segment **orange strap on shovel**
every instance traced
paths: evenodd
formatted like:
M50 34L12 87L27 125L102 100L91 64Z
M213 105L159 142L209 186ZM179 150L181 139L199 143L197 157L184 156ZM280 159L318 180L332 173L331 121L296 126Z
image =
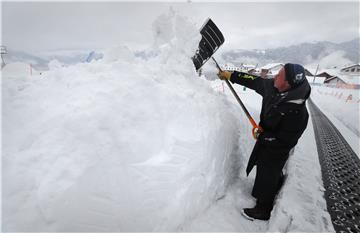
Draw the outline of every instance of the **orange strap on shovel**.
M262 130L261 126L257 125L256 123L250 115L249 121L250 119L250 122L252 125L253 126L252 133L254 139L257 139L259 134L263 132L263 128Z

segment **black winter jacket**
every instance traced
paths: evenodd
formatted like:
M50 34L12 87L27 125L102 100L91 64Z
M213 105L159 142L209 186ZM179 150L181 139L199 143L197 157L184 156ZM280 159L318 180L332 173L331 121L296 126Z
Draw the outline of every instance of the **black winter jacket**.
M274 86L274 79L264 79L260 77L236 71L231 76L230 81L244 86L254 90L263 97L259 124L264 131L259 137L251 154L246 171L248 175L258 160L260 160L269 162L287 159L289 152L297 143L305 129L306 129L309 115L305 103L309 96L311 91L310 85L306 80L299 86L286 92L280 93Z

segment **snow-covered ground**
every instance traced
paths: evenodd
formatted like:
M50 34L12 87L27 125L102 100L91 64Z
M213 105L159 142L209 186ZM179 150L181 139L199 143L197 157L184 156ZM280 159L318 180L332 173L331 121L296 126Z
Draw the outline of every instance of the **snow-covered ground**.
M181 16L171 12L160 17L154 23L155 46L151 49L156 56L143 59L136 57L131 49L123 46L108 50L101 60L64 67L54 60L49 66L50 70L40 75L10 74L2 71L2 206L2 231L208 231L234 231L325 232L334 231L326 207L318 158L311 121L286 166L287 179L274 208L270 221L248 221L241 216L240 209L255 205L250 193L254 179L255 170L247 178L244 170L255 141L251 138L251 128L246 117L229 91L219 80L211 81L195 73L191 59L200 38L196 27ZM251 90L234 86L257 121L262 98Z

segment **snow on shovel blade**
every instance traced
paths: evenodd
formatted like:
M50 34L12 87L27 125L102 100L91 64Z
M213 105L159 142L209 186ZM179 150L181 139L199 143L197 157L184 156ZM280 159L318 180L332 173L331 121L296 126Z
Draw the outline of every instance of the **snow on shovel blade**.
M216 51L224 42L225 41L223 36L221 32L212 20L209 18L202 27L200 31L201 36L202 34L202 39L200 40L199 47L192 59L195 66L196 70L200 69L206 62Z

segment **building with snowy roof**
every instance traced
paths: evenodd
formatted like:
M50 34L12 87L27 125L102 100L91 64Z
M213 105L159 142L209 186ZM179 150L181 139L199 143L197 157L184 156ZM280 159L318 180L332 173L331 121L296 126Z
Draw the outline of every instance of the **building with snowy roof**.
M241 67L245 70L250 71L248 70L253 70L257 68L257 65L247 64L241 64Z
M223 65L222 68L223 69L229 71L239 71L241 70L240 67L238 67L231 63L227 63Z
M323 83L342 83L349 84L354 85L352 84L359 85L360 83L360 71L359 74L357 70L360 66L358 65L354 65L339 69L327 69L323 70L321 74L327 76L326 82Z
M345 84L346 82L340 78L339 73L338 75L339 71L336 69L324 69L320 70L316 69L306 68L305 71L307 77L309 82L311 83L322 84L339 84L337 83Z
M341 69L340 72L341 74L350 75L355 75L360 76L360 64L355 64L353 65L347 66Z
M324 81L324 83L329 84L346 84L346 82L340 78L336 76L332 76L334 77L326 78Z
M310 75L306 75L308 82L312 84L324 84L324 81L327 79L324 77L320 77L312 75L308 76Z
M317 72L319 73L315 75L318 77L325 77L326 79L330 79L330 78L338 76L336 75L338 74L333 71L323 70L319 71L321 72Z
M221 67L225 70L232 71L248 71L252 69L256 68L256 66L247 64L242 64L239 66L237 66L231 63L227 63Z
M282 63L271 63L266 65L262 67L261 66L260 73L261 77L266 78L264 77L271 78L279 72L282 67L284 67L284 64Z
M360 88L360 74L357 74L357 70L360 66L358 65L354 65L346 67L345 67L341 69L339 68L322 69L315 74L317 72L311 69L307 69L312 76L307 74L307 78L310 83L317 84L324 84L329 85L334 87L345 88L356 89Z
M261 73L272 74L277 74L282 67L284 67L284 64L282 63L271 63L266 65L262 67L261 68Z

